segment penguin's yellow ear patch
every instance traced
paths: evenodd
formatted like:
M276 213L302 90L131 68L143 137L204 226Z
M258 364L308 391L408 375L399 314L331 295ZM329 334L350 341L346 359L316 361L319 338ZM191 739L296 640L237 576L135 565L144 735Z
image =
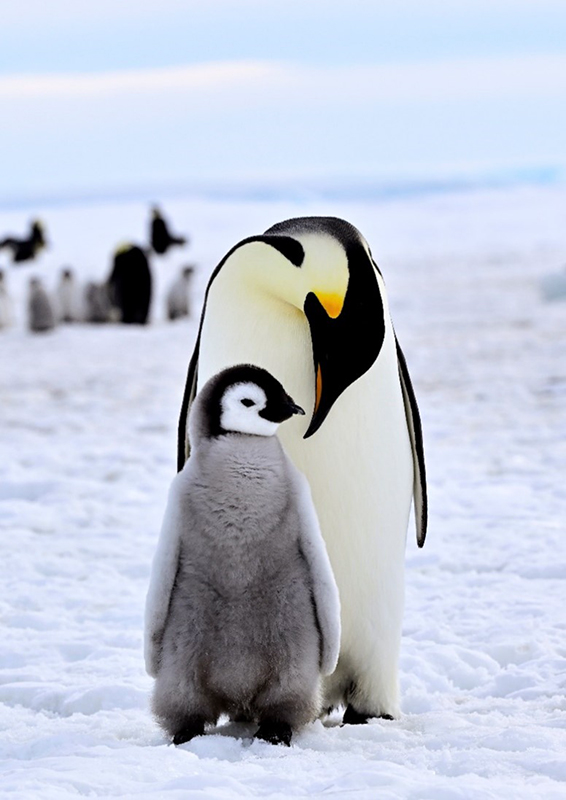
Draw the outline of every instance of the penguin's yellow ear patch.
M341 312L344 304L344 296L334 293L323 293L315 292L316 296L330 318L337 318Z

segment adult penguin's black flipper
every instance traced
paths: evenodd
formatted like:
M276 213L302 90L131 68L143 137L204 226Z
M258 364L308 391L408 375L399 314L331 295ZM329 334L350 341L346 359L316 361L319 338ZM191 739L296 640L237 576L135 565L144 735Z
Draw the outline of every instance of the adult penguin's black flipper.
M180 472L183 468L190 453L190 446L187 434L187 423L188 413L197 391L198 368L198 362L200 339L202 324L202 317L196 343L189 365L183 398L178 425L177 471Z
M413 453L414 471L414 505L418 547L423 547L426 537L428 521L428 501L423 436L420 415L416 399L405 358L397 339L395 337L399 369L399 373L408 428Z

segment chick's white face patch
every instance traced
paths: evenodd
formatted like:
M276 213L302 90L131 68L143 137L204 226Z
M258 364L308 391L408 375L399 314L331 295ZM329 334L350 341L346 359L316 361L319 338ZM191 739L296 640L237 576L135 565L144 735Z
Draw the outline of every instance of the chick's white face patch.
M265 393L258 385L249 382L236 384L228 388L222 397L221 403L220 426L226 431L265 436L271 436L276 432L278 425L258 415L265 408L267 401Z

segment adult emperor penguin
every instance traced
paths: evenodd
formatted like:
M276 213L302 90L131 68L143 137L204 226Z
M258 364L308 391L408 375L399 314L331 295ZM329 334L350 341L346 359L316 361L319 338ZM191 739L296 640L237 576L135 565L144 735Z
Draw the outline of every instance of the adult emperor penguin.
M147 255L142 248L131 244L124 244L115 251L112 270L108 282L115 306L120 312L121 322L128 324L147 324L152 296L152 275Z
M187 413L197 391L213 374L233 364L248 362L264 367L280 381L300 405L313 411L308 421L292 419L281 433L282 444L295 464L308 479L340 594L342 627L341 651L337 669L324 685L327 708L345 704L344 723L362 723L370 717L390 718L399 716L398 666L404 599L404 552L411 501L414 496L418 545L424 545L427 521L426 479L420 417L407 366L392 325L383 278L362 235L348 222L332 217L304 217L278 223L259 236L248 237L230 250L214 271L207 287L198 336L189 368L179 427L179 469L191 452L186 435Z
M340 641L340 618L338 592L306 480L285 454L275 434L280 423L304 412L267 371L250 365L238 365L213 376L199 392L189 417L192 457L173 481L154 563L146 605L146 668L156 679L152 710L177 745L203 733L205 723L215 723L222 713L259 722L256 737L275 743L290 744L292 732L320 714L320 677L335 670Z

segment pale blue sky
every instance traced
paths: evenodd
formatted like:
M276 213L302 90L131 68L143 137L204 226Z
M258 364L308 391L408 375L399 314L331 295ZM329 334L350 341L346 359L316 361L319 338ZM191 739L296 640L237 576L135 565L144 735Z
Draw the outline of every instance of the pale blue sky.
M280 178L427 175L566 164L566 3L561 0L400 0L396 2L297 0L164 0L152 3L142 0L20 0L3 9L0 24L0 102L4 111L0 135L0 198L213 181Z
M281 60L332 65L432 59L486 55L507 55L564 52L566 45L566 3L562 0L373 0L212 0L100 0L95 3L85 0L15 0L3 11L0 29L0 69L3 73L111 70L172 66L209 61L253 59Z

